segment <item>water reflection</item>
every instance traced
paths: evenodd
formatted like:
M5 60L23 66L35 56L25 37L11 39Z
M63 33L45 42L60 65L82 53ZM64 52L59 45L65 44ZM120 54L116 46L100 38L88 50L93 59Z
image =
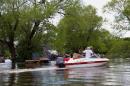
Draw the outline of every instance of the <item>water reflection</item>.
M117 62L117 63L113 61L110 65L109 67L103 66L105 67L98 67L86 68L82 68L64 69L49 69L46 67L42 70L30 69L28 70L32 70L32 71L16 73L0 73L0 86L130 86L130 65L128 60L124 62ZM34 70L36 71L33 71Z
M102 83L103 85L116 86L130 86L130 82L129 84L130 80L130 66L129 62L127 62L123 63L125 62L121 63L123 62L119 63L121 64L111 65L108 71L106 71L105 75L104 73L105 78Z
M72 69L68 70L68 77L69 81L73 82L74 83L78 83L76 82L83 83L84 83L85 86L101 86L100 81L105 77L103 75L105 71L106 67L93 67L91 68L84 68Z

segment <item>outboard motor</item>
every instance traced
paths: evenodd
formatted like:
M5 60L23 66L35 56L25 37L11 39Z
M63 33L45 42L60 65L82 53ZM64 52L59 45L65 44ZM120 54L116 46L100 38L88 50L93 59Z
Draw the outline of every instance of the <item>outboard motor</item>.
M65 66L63 57L57 57L56 62L56 66L60 68L64 68Z

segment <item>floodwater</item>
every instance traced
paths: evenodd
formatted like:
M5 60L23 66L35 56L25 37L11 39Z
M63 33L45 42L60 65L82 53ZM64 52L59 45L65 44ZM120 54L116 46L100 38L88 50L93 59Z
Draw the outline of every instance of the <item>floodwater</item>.
M115 59L110 61L109 66L95 67L87 68L83 68L61 69L57 69L54 67L43 66L42 68L29 69L25 69L9 70L0 70L0 86L130 86L130 59Z

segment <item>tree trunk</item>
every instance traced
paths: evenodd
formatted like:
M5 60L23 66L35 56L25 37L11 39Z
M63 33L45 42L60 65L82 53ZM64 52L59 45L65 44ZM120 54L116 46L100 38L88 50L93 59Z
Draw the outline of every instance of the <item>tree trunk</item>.
M9 50L11 54L12 65L12 69L15 69L16 59L16 52L15 48L14 43L8 43Z

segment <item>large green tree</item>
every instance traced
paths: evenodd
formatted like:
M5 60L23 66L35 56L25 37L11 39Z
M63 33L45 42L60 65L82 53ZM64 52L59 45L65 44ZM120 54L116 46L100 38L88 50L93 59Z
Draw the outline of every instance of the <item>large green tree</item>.
M64 9L64 18L62 19L61 20L56 31L57 32L55 42L55 46L58 50L62 51L69 50L77 51L80 48L85 48L87 46L91 46L89 45L93 46L100 47L98 46L102 44L102 42L99 42L101 38L100 37L99 35L98 37L100 31L99 30L102 23L102 19L101 17L96 15L96 9L94 7L90 6L82 6L78 0L74 0L71 4L72 5L70 5ZM99 45L97 44L98 42L99 44Z
M49 21L59 9L62 5L63 4L61 0L50 0L52 1L46 0L1 0L0 3L0 41L2 45L6 45L8 48L11 54L11 57L14 64L16 57L16 46L15 42L17 42L19 47L19 44L22 44L27 46L25 49L30 53L26 53L29 59L31 56L31 51L33 47L32 47L34 44L37 45L35 41L39 41L41 38L38 40L37 38L41 37L39 35L43 33L39 32L44 29L50 24ZM23 39L24 43L20 43ZM24 50L21 52L25 52Z
M17 8L16 10L17 5L18 4L14 5L15 1L14 2L11 0L9 1L5 0L1 0L0 7L0 41L3 46L7 46L11 54L12 60L14 64L16 54L15 49L15 42L14 44L16 36L17 28L19 28L19 24L18 26L19 20L19 12Z

